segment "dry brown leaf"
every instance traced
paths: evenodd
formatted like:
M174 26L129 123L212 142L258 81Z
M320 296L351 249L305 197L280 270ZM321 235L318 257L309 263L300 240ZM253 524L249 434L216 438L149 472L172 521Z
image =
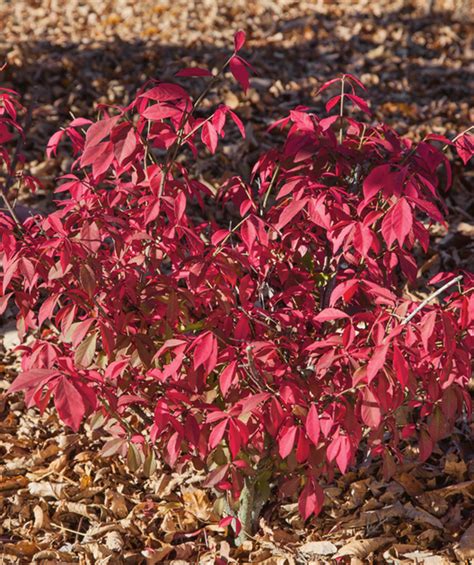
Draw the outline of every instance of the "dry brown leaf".
M430 551L424 551L416 550L416 551L405 553L404 557L414 563L422 565L449 565L453 563L451 560L444 556L434 554Z
M119 532L115 531L111 531L106 534L105 539L105 544L112 552L118 553L122 551L124 546L124 542L123 538Z
M443 526L442 522L437 518L426 511L422 509L414 507L411 503L404 504L406 518L410 519L417 523L428 524L434 527L442 530Z
M79 515L89 519L90 520L95 520L96 517L88 505L82 503L67 501L61 501L56 511L56 515L60 515L66 513L70 513Z
M40 506L36 505L33 509L34 521L33 530L37 531L42 529L47 530L50 524L49 517L46 511Z
M105 494L106 503L109 508L114 515L118 518L125 518L129 513L125 498L123 495L115 491L108 489Z
M29 483L29 481L26 477L22 476L6 477L0 476L0 492L10 491L11 490L15 490L26 487Z
M474 225L470 224L466 222L460 222L457 227L457 231L463 235L467 237L469 237L474 238Z
M35 554L33 558L33 562L41 561L46 560L53 560L53 563L71 563L76 561L75 555L69 552L50 550L43 550Z
M444 472L449 475L454 477L458 484L464 481L467 471L467 465L464 460L460 460L453 454L449 454L446 458L444 468Z
M212 505L205 491L197 489L192 489L188 490L185 490L182 494L185 511L191 513L198 519L206 522L210 519L212 512Z
M4 549L5 553L16 556L22 558L31 558L41 550L40 545L29 541L23 540L13 544L9 543L5 544Z
M375 538L360 540L353 540L341 547L333 557L335 559L345 556L352 556L363 559L367 557L370 554L393 542L395 538L389 537L378 537L380 538Z
M311 556L317 555L324 556L332 555L337 552L337 547L332 543L328 541L311 541L313 542L308 542L302 545L297 549L298 553L306 555Z
M45 482L30 482L28 485L28 489L31 495L36 497L49 498L51 497L59 500L64 498L65 494L65 490L68 485L65 483L54 483L43 481Z
M409 473L402 473L394 477L394 480L401 484L410 497L415 497L421 494L426 490L422 483L411 474Z
M474 523L472 523L463 534L461 537L458 545L455 549L456 554L459 558L463 560L474 559Z
M175 548L170 544L166 543L162 544L161 548L157 549L148 548L142 551L142 555L147 559L147 565L153 565L157 563L163 562L169 555L169 554L173 552Z

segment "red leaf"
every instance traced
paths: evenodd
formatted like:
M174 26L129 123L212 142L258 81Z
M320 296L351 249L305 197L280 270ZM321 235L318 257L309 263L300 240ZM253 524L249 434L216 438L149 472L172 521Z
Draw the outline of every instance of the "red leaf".
M339 103L341 99L341 95L337 95L329 100L326 104L326 111L329 112L335 105Z
M127 360L119 360L115 361L108 365L105 371L105 376L107 379L116 380L120 376L121 376L125 369L130 362Z
M224 528L230 526L237 536L240 533L241 529L241 522L234 516L227 516L223 518L222 518L219 523L219 527ZM227 560L222 559L222 564L227 563ZM217 565L217 560L216 563Z
M366 202L370 201L382 188L386 183L388 178L391 173L391 166L388 164L384 164L373 168L369 174L368 174L363 183L363 189L364 197Z
M231 110L228 110L228 112L234 122L239 130L243 138L247 137L246 136L245 128L242 122L238 116Z
M431 454L434 448L434 444L433 440L430 435L425 429L421 429L419 439L419 459L421 463L427 460Z
M309 479L302 491L298 500L298 506L300 514L305 521L312 515L317 516L322 509L324 501L324 493L321 487L311 479Z
M118 121L119 117L116 116L111 118L109 117L103 119L91 125L87 131L86 136L86 145L90 147L95 146L109 135L111 131Z
M373 393L369 388L365 388L362 395L361 412L361 416L362 420L365 424L371 428L378 428L382 420L382 415L379 402Z
M230 465L229 463L218 467L209 473L203 485L206 489L214 486L221 482L227 475Z
M181 444L182 438L180 433L176 431L170 438L167 444L167 449L168 459L169 465L173 467L176 462L178 457L181 450Z
M349 437L342 434L339 438L339 443L340 445L338 453L336 457L336 462L342 474L344 474L346 471L352 458L352 453L350 441Z
M231 58L229 65L231 72L234 77L239 83L242 87L245 93L249 87L249 74L245 65L242 61L239 56L235 56Z
M350 94L349 94L344 95L348 98L356 105L365 113L371 116L371 112L365 100L364 100L358 96Z
M234 46L235 52L237 52L242 48L244 44L246 39L246 35L244 31L240 30L235 33L234 38Z
M137 139L135 131L131 128L130 128L125 138L116 143L114 149L115 156L120 165L128 158L133 154L137 146Z
M78 431L86 410L82 395L67 378L61 376L54 392L54 402L59 415L62 421L76 432Z
M221 442L229 421L228 417L217 424L213 429L210 434L208 442L209 448L213 449Z
M216 150L218 142L218 134L214 126L208 121L204 123L202 129L201 138L203 142L212 154L214 154Z
M180 119L183 113L181 109L171 105L158 103L148 107L142 114L143 117L150 120L161 120L165 119L170 118Z
M348 314L338 309L334 308L325 308L315 317L315 321L322 322L330 321L345 318L349 318Z
M181 220L185 212L187 202L185 194L183 192L179 192L174 202L174 208L176 223L178 224Z
M295 425L291 425L284 428L283 429L278 440L280 458L285 459L291 452L294 446L296 434L298 428Z
M303 209L307 202L307 198L299 200L294 200L288 205L284 208L275 227L278 230L280 230L286 225Z
M57 304L60 297L58 293L50 296L44 301L39 310L38 317L38 324L41 326L45 320L51 318L54 309Z
M232 458L235 459L239 452L242 444L242 441L239 429L232 419L229 422L229 429L228 433L229 439L229 445L231 453Z
M376 347L368 364L367 369L367 375L368 383L369 385L377 375L380 369L385 365L386 357L388 349L388 343Z
M305 424L306 432L309 438L316 447L319 443L320 433L320 429L319 416L315 405L312 404L308 413Z
M408 364L400 350L395 343L393 349L393 359L394 367L397 378L403 388L408 385Z
M51 137L48 142L46 152L48 158L51 158L51 156L55 156L57 151L57 147L61 139L65 132L64 130L60 130L60 131L55 132Z
M60 374L57 370L40 368L36 368L20 373L19 375L8 389L8 393L11 394L18 391L36 388L42 385L45 385L55 377L58 377Z
M187 91L179 85L170 83L162 83L157 86L143 93L142 96L145 98L161 102L167 102L171 101L184 99L185 100L189 100L189 95Z
M219 383L221 390L223 396L225 397L235 378L236 374L237 365L237 361L232 361L222 372L219 377Z
M455 144L456 150L458 154L462 160L465 166L467 164L474 154L474 135L469 134L465 134L456 140Z
M252 412L257 406L266 400L270 397L270 393L259 393L254 395L250 395L244 399L238 401L236 408L239 407L241 415Z
M405 198L401 198L389 211L385 216L382 222L381 230L388 247L392 245L395 240L397 240L401 247L412 228L413 222L413 216L411 207Z
M342 297L347 304L354 295L357 290L359 286L359 281L356 279L350 279L341 283L335 287L331 294L330 301L330 307L334 306L338 299Z

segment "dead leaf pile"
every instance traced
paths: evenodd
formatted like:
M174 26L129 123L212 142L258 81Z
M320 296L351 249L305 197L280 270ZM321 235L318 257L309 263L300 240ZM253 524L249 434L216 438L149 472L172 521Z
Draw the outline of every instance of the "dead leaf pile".
M0 85L17 89L34 109L26 149L30 169L45 185L34 196L19 188L19 201L43 211L51 208L53 182L71 165L65 151L53 160L45 160L44 149L50 135L74 116L95 117L98 103L126 104L148 77L171 81L179 68L196 64L216 68L227 54L235 31L243 28L249 37L245 53L256 71L246 96L230 80L219 86L211 102L224 101L248 123L246 141L230 133L220 156L201 158L194 173L212 188L218 186L230 171L246 176L259 153L270 146L269 122L301 103L322 112L324 99L314 96L321 83L341 72L354 73L367 85L375 120L383 119L415 140L429 131L453 136L470 126L474 118L468 72L472 62L471 34L464 0L409 1L251 0L14 0L0 2L0 64L9 63L0 74ZM16 371L16 359L5 354L16 344L16 329L6 325L0 369L0 555L2 563L152 564L157 563L257 563L271 565L331 563L372 563L444 565L474 560L474 464L469 423L461 424L424 465L406 464L389 480L384 480L379 462L369 462L326 487L325 508L317 520L303 524L294 501L272 499L264 509L257 534L236 549L231 532L218 527L223 502L201 488L202 476L190 467L176 472L153 463L143 466L133 448L125 460L116 454L105 458L100 430L87 425L79 435L67 432L48 409L42 416L26 408L20 397L8 397L4 394ZM447 200L450 211L449 226L433 229L429 257L419 271L424 276L457 268L474 269L474 202L472 171L464 172L455 164L455 186ZM199 80L189 81L192 92L200 91ZM409 288L419 298L424 297L418 288Z

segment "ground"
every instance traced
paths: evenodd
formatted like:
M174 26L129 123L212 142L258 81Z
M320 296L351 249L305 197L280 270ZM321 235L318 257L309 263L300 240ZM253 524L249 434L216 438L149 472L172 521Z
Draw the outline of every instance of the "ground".
M98 103L124 103L149 78L171 80L178 69L193 63L216 67L229 50L235 30L246 29L249 39L244 53L257 71L246 96L228 81L215 95L237 111L247 124L247 141L230 138L219 161L209 159L196 174L218 186L230 169L246 175L261 148L268 144L267 124L300 103L322 110L322 101L314 95L321 83L343 71L357 75L368 87L375 119L382 118L402 133L417 139L429 131L453 137L470 126L473 120L469 86L472 64L468 15L453 2L429 2L248 0L157 1L103 0L15 0L1 3L0 65L9 63L0 75L0 84L21 91L24 103L32 108L26 151L30 170L41 178L45 188L32 196L22 189L17 195L23 205L46 211L52 207L52 188L57 177L69 166L68 157L46 160L44 149L49 136L73 116L95 116ZM201 477L188 467L177 471L161 468L137 471L133 454L125 460L103 452L104 441L88 423L77 435L63 428L49 409L42 415L26 408L20 396L4 395L18 367L11 322L3 316L4 345L0 370L0 555L3 563L214 563L217 556L229 562L279 564L353 562L448 564L462 562L474 557L474 528L472 521L474 493L474 465L469 418L460 421L451 438L444 440L426 464L416 464L416 449L392 479L384 482L379 462L370 460L327 487L324 510L318 518L303 525L293 502L274 500L264 508L259 531L240 548L233 547L231 533L218 528L219 505L200 488ZM428 261L420 267L426 277L440 269L474 268L474 200L471 171L463 172L455 161L455 183L447 202L450 210L449 223L434 230ZM421 298L422 287L406 289Z

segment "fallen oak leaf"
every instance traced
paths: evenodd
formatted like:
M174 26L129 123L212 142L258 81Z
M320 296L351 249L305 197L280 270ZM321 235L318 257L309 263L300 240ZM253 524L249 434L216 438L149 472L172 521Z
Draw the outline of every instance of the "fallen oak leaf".
M380 537L378 538L374 538L362 540L353 540L346 544L341 548L338 551L333 557L335 559L345 556L353 556L364 560L368 555L393 542L396 539L392 537Z
M469 527L463 534L460 539L458 546L453 549L460 560L469 560L474 558L474 522Z

